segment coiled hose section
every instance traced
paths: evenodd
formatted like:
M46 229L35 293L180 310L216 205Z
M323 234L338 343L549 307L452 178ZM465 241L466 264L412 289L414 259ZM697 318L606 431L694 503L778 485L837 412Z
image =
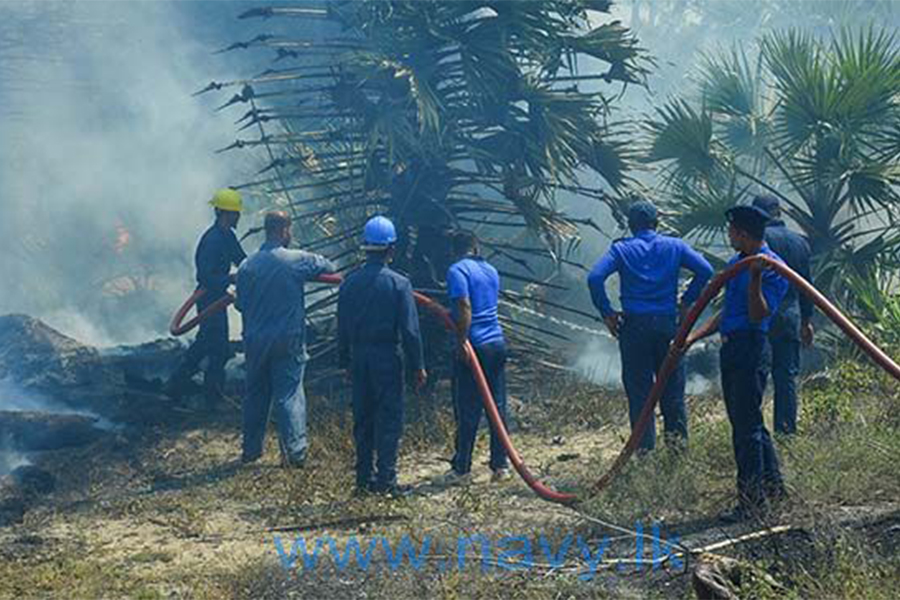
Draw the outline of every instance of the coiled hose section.
M654 414L668 380L687 349L686 342L689 333L706 307L718 294L724 285L759 259L783 276L801 292L805 294L855 343L879 365L896 379L900 380L900 366L870 340L822 294L801 276L784 264L765 255L758 255L743 259L716 275L709 283L688 312L675 336L637 421L627 442L609 470L590 488L590 496L595 495L608 486L619 473L637 448ZM471 368L488 417L504 447L514 468L527 485L542 499L571 506L581 500L578 496L553 490L537 479L529 470L514 446L493 399L488 383L472 346L466 340L465 349L466 359ZM199 288L179 310L173 319L170 331L173 335L181 335L215 312L221 310L234 301L234 297L228 294L182 325L182 321L190 309L205 291ZM447 309L424 294L414 292L416 302L437 317L449 331L454 329L454 323ZM340 275L322 275L317 282L337 284L341 282Z

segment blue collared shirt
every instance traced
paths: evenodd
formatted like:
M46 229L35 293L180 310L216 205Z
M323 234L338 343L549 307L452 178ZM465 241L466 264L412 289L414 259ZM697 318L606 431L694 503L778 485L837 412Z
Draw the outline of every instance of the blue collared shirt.
M236 306L242 314L244 344L247 348L264 349L279 340L298 339L305 352L306 313L304 283L324 273L334 273L335 265L322 256L304 251L284 248L276 244L267 242L260 249L241 264L237 276L237 297Z
M453 302L452 307L453 317L458 318L456 300L469 299L471 306L472 314L469 338L473 347L504 340L498 316L498 306L500 279L497 270L481 256L468 256L458 261L449 267L446 277L449 299Z
M779 305L785 296L789 286L787 279L771 269L764 270L762 277L762 292L769 310L769 315L758 323L751 322L749 316L748 290L750 279L750 269L746 269L726 284L725 296L721 322L719 328L721 334L728 334L738 331L759 330L764 332L768 331L772 316L777 312ZM772 257L783 263L783 261L764 243L759 253ZM729 267L747 256L742 254L737 254L728 263Z
M681 301L687 305L695 301L713 273L713 269L706 259L681 239L662 235L651 229L637 231L633 237L615 241L606 254L596 263L588 276L588 283L593 303L604 317L614 313L605 289L605 281L613 272L618 272L620 279L620 301L624 312L635 314L675 314L677 310L677 293L679 272L683 268L693 271L694 276Z

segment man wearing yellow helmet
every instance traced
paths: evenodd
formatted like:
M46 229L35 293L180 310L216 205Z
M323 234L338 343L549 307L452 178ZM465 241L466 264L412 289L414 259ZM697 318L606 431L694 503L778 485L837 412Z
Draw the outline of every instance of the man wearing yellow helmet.
M201 311L224 295L229 284L234 283L234 276L230 273L232 265L238 266L246 257L234 231L239 221L243 205L239 192L230 188L224 188L215 192L209 203L215 210L215 221L200 238L195 254L196 275L198 287L207 291L197 302L197 310ZM209 406L215 404L221 396L225 381L225 366L229 357L229 337L227 312L221 311L201 322L198 335L185 354L167 386L168 393L174 397L180 397L194 374L198 371L202 360L207 357L207 364L204 374L204 395Z

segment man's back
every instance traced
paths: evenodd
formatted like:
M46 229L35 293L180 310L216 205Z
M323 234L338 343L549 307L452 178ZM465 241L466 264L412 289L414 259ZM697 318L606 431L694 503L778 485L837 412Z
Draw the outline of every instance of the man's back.
M469 335L473 345L478 346L503 339L502 329L499 324L498 313L498 303L500 284L499 274L495 268L482 257L465 257L455 263L448 269L447 279L449 298L453 300L468 298L471 305L472 317Z
M270 340L284 336L305 335L305 302L304 283L324 272L332 272L335 268L328 260L318 255L298 250L292 250L266 243L259 251L248 258L239 269L237 279L238 307L242 314L244 327L243 336L247 344L263 339Z
M198 285L207 290L206 300L210 301L223 295L229 284L229 274L232 264L239 265L246 257L233 230L214 224L206 230L199 240L195 253L195 260L196 274Z
M681 239L662 235L651 229L636 231L632 237L615 241L607 253L593 268L588 280L594 302L605 316L611 311L602 285L607 276L614 272L619 272L621 304L625 313L642 314L675 314L677 310L677 293L680 268L687 268L697 275L685 295L685 300L688 304L694 301L711 275L712 270L707 261Z
M811 250L805 237L791 230L780 220L774 220L765 229L765 241L772 251L780 257L788 266L806 279L810 280L810 262ZM804 318L808 318L812 311L812 302L805 296L800 296L796 288L791 284L782 302L782 310L786 311L796 309L796 304L799 300L801 312Z
M338 305L339 349L342 364L348 362L351 345L396 345L402 342L408 360L418 369L421 364L421 342L419 334L418 314L415 308L410 281L382 262L370 260L364 266L350 274L341 286Z

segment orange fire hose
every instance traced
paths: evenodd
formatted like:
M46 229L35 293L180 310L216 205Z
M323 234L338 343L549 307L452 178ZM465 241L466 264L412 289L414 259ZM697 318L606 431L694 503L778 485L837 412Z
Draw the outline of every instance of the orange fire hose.
M207 291L202 288L198 288L193 293L176 312L170 324L169 333L174 336L180 336L192 330L211 315L224 309L235 301L235 296L227 292L223 296L190 319L184 323L183 322L188 312ZM342 280L341 276L337 274L321 274L313 281L329 284L340 284Z
M686 350L685 344L688 335L706 306L714 299L725 284L745 269L755 260L762 260L805 294L849 337L880 366L900 381L900 367L868 338L824 296L802 277L784 264L766 256L755 256L743 259L715 276L708 284L683 321L658 372L657 377L629 438L613 465L591 488L592 496L604 489L622 469L637 448L654 413L667 382ZM515 469L529 487L543 499L562 504L574 504L580 500L577 496L552 490L537 479L528 469L514 447L494 401L485 376L471 344L467 341L465 346L466 358L472 370L488 416L500 439ZM181 322L190 308L205 291L199 288L176 313L170 329L175 336L184 333L214 312L223 308L235 300L229 293L182 326ZM437 316L449 330L454 330L454 324L448 310L424 294L414 292L416 302ZM337 284L341 282L341 275L322 275L316 281Z
M498 436L514 468L529 487L543 499L563 504L570 504L578 500L576 496L551 489L538 480L527 468L514 446L497 408L485 376L471 343L467 340L465 344L466 359L472 371L488 417ZM447 309L430 298L418 292L413 293L418 304L423 306L439 318L448 330L454 331L455 325Z
M691 308L676 334L669 351L657 375L656 381L644 404L642 411L629 439L610 469L592 486L592 494L596 494L610 483L620 471L637 448L651 419L655 418L654 412L669 378L686 350L685 343L688 335L702 312L726 283L748 267L755 260L761 259L769 266L783 276L801 292L805 294L853 341L880 366L896 379L900 380L900 367L870 340L822 294L801 276L784 264L767 256L762 255L745 258L715 276L706 287L701 295Z

